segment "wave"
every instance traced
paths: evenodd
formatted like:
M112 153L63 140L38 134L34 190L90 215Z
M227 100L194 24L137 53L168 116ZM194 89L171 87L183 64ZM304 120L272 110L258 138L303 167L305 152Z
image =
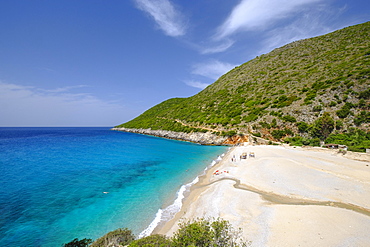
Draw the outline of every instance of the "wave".
M182 202L185 197L185 194L190 191L191 186L195 184L199 181L199 176L197 176L193 181L187 184L181 186L179 190L177 191L177 195L175 200L173 204L170 205L164 209L160 209L158 210L154 219L146 229L141 232L137 237L142 238L150 235L158 225L162 222L166 222L174 218L175 215L180 211L182 206ZM200 176L204 175L208 169L212 167L222 160L222 158L225 154L224 153L217 157L217 159L212 161L210 165L206 167L202 174Z

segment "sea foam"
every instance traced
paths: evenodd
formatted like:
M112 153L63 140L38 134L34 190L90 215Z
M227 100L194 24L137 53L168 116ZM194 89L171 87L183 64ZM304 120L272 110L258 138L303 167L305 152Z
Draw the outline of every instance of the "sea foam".
M179 190L177 191L177 195L175 201L170 205L164 209L160 209L158 210L154 219L147 228L140 233L138 237L141 238L145 237L150 235L154 230L161 222L165 222L170 220L173 219L176 214L180 211L183 204L182 202L185 197L185 194L190 191L191 186L195 184L199 181L199 176L197 176L193 181L187 184L181 186ZM221 154L217 159L212 161L210 165L205 168L203 172L200 176L204 175L208 169L212 167L222 160L222 157L226 154Z

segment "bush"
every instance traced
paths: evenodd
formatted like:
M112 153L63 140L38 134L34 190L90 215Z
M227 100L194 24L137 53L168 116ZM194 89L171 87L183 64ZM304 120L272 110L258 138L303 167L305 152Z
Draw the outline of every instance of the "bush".
M333 130L334 128L334 120L330 115L328 112L325 112L322 117L318 118L315 122L311 129L311 135L314 137L320 138L321 140L325 140Z
M337 116L340 118L346 118L349 114L353 113L350 111L353 106L354 108L353 104L347 102L341 109L336 112Z
M235 135L238 133L236 131L232 130L226 132L224 131L222 132L222 136L226 137L230 137Z
M348 132L344 133L338 133L332 134L326 139L326 143L333 143L338 144L347 145L349 151L361 152L365 152L366 150L370 145L370 131L366 132L360 129L352 128L350 128Z
M270 126L273 128L276 128L277 126L277 120L274 118L272 121Z
M257 137L261 137L261 133L257 132L256 133L252 133L252 135Z
M342 121L338 120L336 121L335 122L335 129L338 130L342 129L344 125Z
M368 89L359 93L359 98L362 99L370 99L370 89Z
M298 122L297 124L296 122L297 129L298 127L299 132L304 133L302 132L307 132L309 128L309 125L305 122Z
M174 235L172 242L172 246L176 247L191 246L213 247L214 246L232 246L236 247L241 246L245 246L249 245L240 238L241 231L240 229L236 231L233 229L229 222L224 220L218 219L214 221L202 219L198 219L197 221L191 221L184 223L179 224L180 228Z
M322 106L321 105L317 105L315 106L314 106L312 110L314 111L312 112L320 112L322 110Z
M271 133L271 134L275 139L280 140L284 135L285 137L285 132L282 130L273 130Z
M126 228L122 229L120 228L118 229L108 233L94 242L92 243L91 247L104 247L110 245L110 246L123 245L123 246L128 244L132 242L135 238L135 237L132 232L132 231Z
M360 114L356 115L354 119L354 124L355 122L356 126L360 126L363 123L369 123L370 121L370 112L366 111L361 111Z
M296 122L296 120L293 116L287 115L286 115L282 117L283 120L287 122L292 122L292 123Z
M171 240L165 236L164 235L160 235L156 234L155 235L151 235L137 240L135 240L129 244L129 247L170 247L171 245Z
M92 243L92 239L87 239L85 238L81 240L78 240L78 238L76 238L70 242L66 244L61 245L64 247L85 247L90 246L88 245Z

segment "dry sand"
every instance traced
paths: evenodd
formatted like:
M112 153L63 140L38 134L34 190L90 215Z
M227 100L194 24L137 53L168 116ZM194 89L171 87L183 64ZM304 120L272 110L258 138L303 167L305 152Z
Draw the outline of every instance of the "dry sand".
M189 196L184 200L182 210L171 220L154 232L171 236L178 228L178 222L202 217L216 218L220 217L230 222L234 228L241 228L243 232L243 238L252 242L251 246L370 246L370 162L350 159L332 150L328 151L317 149L308 151L303 148L295 148L279 146L248 146L233 147L216 166L209 170L192 188ZM239 158L243 152L249 153L254 151L255 157L244 159ZM232 156L236 156L236 161L232 161ZM214 174L216 170L220 171L218 175Z

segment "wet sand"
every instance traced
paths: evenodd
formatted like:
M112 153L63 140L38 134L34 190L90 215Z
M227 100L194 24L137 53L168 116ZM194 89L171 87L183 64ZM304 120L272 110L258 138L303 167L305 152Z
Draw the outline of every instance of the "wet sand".
M354 154L343 155L331 150L297 148L277 146L239 146L231 149L216 166L208 170L206 174L200 178L198 183L192 186L190 193L183 202L182 210L170 221L158 227L154 232L171 236L178 228L178 222L202 217L209 218L222 218L231 222L234 228L241 228L243 232L243 238L252 242L251 246L370 246L370 198L370 162L351 159L346 157L359 158ZM256 156L245 159L240 159L240 154L253 152ZM369 157L365 155L360 158L365 160ZM231 161L235 155L236 161Z

